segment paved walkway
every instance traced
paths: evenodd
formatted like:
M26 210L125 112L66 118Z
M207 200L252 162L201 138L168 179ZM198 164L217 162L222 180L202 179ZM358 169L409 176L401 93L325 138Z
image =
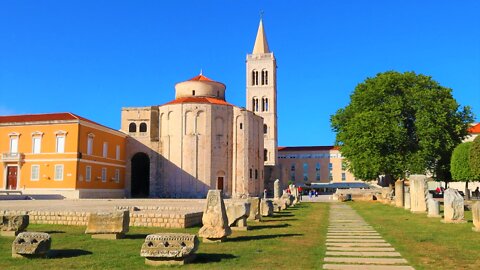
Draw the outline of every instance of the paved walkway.
M408 262L388 243L348 205L343 204L334 203L330 205L330 217L326 243L327 249L323 269L339 269L372 270L382 269L389 270L410 270L415 268L408 266Z

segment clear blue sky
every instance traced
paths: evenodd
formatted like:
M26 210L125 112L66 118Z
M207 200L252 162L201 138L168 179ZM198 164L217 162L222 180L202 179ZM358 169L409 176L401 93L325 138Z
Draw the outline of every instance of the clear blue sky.
M277 58L278 70L279 145L333 145L335 135L331 130L329 118L338 109L348 104L350 95L356 85L366 78L388 70L413 71L431 76L442 85L453 89L453 95L461 105L471 105L479 121L480 111L480 0L453 1L379 1L364 0L296 1L278 0L206 1L71 1L1 0L0 5L0 115L70 111L113 128L119 129L121 107L154 105L166 103L174 98L174 84L197 75L202 68L205 75L227 85L227 101L239 106L245 106L245 57L252 49L258 25L260 10L264 11L264 23L270 48Z

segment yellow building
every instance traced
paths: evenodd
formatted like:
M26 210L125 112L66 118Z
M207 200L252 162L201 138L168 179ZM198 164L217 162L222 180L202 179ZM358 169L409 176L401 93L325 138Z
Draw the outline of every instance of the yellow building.
M57 194L68 198L105 197L124 197L125 177L125 146L126 134L112 129L71 113L54 113L48 114L0 116L0 174L3 178L0 182L0 189L21 191L25 194Z

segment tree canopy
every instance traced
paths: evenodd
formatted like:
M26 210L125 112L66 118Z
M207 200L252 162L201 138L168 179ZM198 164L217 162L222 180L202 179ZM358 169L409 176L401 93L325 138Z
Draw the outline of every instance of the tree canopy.
M350 104L338 110L331 118L332 129L336 132L336 145L340 146L342 154L348 161L349 170L359 179L374 179L381 175L390 175L396 179L404 178L406 173L421 173L432 172L438 180L450 180L451 176L449 172L451 155L453 150L468 133L467 129L473 118L469 107L460 107L452 95L452 90L440 85L430 77L412 72L401 73L393 71L378 74L373 78L368 78L363 82L357 85L350 98Z
M457 181L471 181L474 177L471 171L469 162L471 146L472 146L472 142L466 142L460 144L456 146L452 154L451 161L451 170L452 180Z
M480 178L480 136L477 136L474 140L472 144L470 149L469 162L471 172L475 180L479 180Z

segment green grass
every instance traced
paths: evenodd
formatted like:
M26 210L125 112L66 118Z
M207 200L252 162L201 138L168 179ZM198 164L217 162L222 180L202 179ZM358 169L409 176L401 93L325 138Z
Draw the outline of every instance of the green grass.
M465 212L465 217L468 222L464 224L445 224L440 222L441 218L429 218L424 214L413 214L406 210L388 205L378 203L358 202L354 202L349 204L390 243L394 246L397 251L416 269L480 269L480 233L472 231L472 218L470 210Z
M245 232L234 232L225 243L200 243L195 262L181 267L183 269L315 269L321 266L325 252L324 242L328 223L328 205L319 203L303 203L269 218L265 218L265 222L250 222L252 230ZM0 269L134 269L155 269L159 267L146 266L143 258L139 255L141 246L147 234L163 232L182 232L197 234L200 227L184 229L171 229L136 227L131 227L126 239L118 240L107 240L93 239L89 236L84 234L85 227L77 226L51 225L43 225L31 224L27 231L49 232L52 237L52 251L49 259L11 259L11 245L13 238L0 237ZM165 268L176 268L179 266L171 266Z

